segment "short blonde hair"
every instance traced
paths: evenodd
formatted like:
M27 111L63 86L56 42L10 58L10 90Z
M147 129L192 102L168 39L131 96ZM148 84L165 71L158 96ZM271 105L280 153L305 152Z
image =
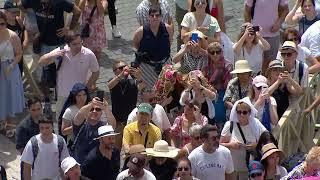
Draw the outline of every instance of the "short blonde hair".
M313 146L307 155L306 158L306 160L305 160L307 164L314 163L320 163L320 148L319 146L315 146L314 148Z

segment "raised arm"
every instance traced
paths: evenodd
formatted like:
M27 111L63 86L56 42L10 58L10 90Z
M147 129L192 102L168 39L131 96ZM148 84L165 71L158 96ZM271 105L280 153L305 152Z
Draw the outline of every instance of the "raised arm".
M297 13L298 8L301 6L302 0L296 0L296 2L293 8L287 15L284 22L289 25L294 25L298 24L299 20L302 18L303 14L300 12L301 13Z

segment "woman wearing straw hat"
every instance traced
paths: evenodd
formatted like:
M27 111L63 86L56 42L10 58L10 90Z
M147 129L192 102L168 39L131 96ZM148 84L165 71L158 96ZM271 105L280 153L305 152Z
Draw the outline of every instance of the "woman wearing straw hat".
M235 69L230 73L232 74L236 74L237 77L234 78L229 81L223 100L224 100L226 108L230 110L232 109L233 105L236 101L245 97L248 95L249 86L251 83L251 77L252 71L249 64L247 60L238 60L235 64ZM229 111L226 116L228 119L229 115Z
M156 141L153 148L146 148L147 155L151 156L152 158L149 162L149 166L151 171L155 176L157 180L169 180L173 179L176 170L177 162L172 158L175 158L178 154L179 149L174 147L169 146L167 142L163 140Z
M279 165L279 164L284 157L284 153L280 150L272 143L268 143L262 147L262 151L263 155L262 154L261 162L263 165L265 169L265 179L268 180L278 180L287 175L287 172L285 168Z

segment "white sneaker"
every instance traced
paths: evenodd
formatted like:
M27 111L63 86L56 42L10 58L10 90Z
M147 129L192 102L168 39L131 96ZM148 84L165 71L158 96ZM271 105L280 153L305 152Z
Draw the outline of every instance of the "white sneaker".
M112 34L114 38L120 38L121 36L121 34L117 27L118 26L113 26L112 29Z

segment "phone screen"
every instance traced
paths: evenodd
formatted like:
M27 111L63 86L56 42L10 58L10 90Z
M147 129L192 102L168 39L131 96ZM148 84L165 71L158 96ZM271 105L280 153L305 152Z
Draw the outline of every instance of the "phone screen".
M260 30L259 26L253 26L252 28L254 32L256 32Z
M197 42L198 42L198 37L199 39L198 34L199 33L192 33L191 40Z
M101 90L97 91L97 97L101 100L99 101L103 101L104 97L104 91L99 91Z

